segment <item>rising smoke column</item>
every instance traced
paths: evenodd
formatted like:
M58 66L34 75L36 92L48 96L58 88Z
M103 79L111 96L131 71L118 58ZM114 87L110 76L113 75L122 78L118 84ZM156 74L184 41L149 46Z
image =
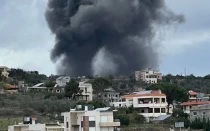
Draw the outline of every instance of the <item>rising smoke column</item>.
M91 75L93 70L92 66L95 56L102 48L111 59L111 63L116 65L117 69L114 73L119 74L127 74L137 70L149 67L158 67L158 56L156 47L153 42L154 37L156 32L154 27L157 26L174 24L174 22L179 23L183 21L183 16L176 15L165 7L165 3L164 0L49 0L45 16L51 30L56 36L56 44L55 44L51 54L51 60L56 61L63 57L61 63L63 71L74 76L81 75ZM105 71L102 66L103 75L110 71L106 70ZM110 62L105 62L104 66L109 66Z

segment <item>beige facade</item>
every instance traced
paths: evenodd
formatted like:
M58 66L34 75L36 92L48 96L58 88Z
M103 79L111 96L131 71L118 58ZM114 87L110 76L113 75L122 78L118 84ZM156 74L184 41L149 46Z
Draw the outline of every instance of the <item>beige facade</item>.
M86 105L84 110L81 108L71 109L70 112L68 112L62 113L64 117L64 121L65 131L114 131L114 127L116 127L120 126L120 122L114 122L113 116L113 112L112 111L108 111L109 107L107 108L99 108L94 110L88 109L88 108Z
M162 115L166 115L167 109L167 104L166 95L164 94L159 90L157 91L144 91L134 94L129 95L125 95L122 97L126 99L126 107L128 107L132 106L137 109L139 109L139 113L149 118L150 117L157 117ZM172 113L170 109L169 111L171 113Z
M76 100L83 101L92 101L93 99L93 91L92 84L91 83L81 82L79 84L79 88L82 92L77 94L76 96Z
M153 84L158 82L158 80L162 80L162 75L159 70L154 70L150 68L146 68L148 69L140 71L135 71L135 77L136 81L144 81L144 82Z

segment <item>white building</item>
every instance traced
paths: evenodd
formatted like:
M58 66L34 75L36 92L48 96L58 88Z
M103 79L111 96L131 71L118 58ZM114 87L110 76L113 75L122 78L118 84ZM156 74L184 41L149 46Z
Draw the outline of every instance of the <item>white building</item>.
M159 81L157 80L162 80L162 75L159 70L154 70L150 68L146 68L148 69L140 71L135 71L135 77L136 81L143 81L147 83L156 83Z
M79 88L82 92L77 94L76 96L76 100L88 101L92 101L93 99L93 91L92 84L91 83L83 82L79 82Z
M9 77L9 71L8 73L9 69L9 68L5 66L0 66L0 75L2 75L7 78Z
M36 118L32 118L32 123L20 123L17 125L8 126L8 131L64 131L64 126L61 124L38 124L34 121L36 121Z
M166 115L167 110L167 106L166 95L161 93L161 91L160 90L156 91L145 91L134 94L129 95L125 95L122 97L126 99L126 106L128 107L132 106L137 109L139 109L139 113L145 116L145 117L152 118L157 117L162 115Z
M66 86L66 83L70 82L70 77L68 76L61 76L56 79L56 83L59 87L63 87Z
M120 93L118 92L117 92L111 88L109 88L105 89L102 93L102 98L104 102L109 102L110 106L117 107L125 107L126 105L125 99L122 98Z
M86 106L78 105L76 109L71 109L70 112L66 112L61 114L64 116L64 121L65 131L114 131L114 127L116 127L120 126L120 122L114 122L113 115L113 111L109 111L109 107L105 108L98 108L94 110L93 111L93 107L89 106Z

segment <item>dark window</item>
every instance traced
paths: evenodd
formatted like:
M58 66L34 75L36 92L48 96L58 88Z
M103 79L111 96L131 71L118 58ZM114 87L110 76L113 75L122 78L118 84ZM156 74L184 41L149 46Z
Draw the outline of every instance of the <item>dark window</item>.
M144 113L144 110L141 110L141 113Z
M165 111L166 113L165 108L161 108L161 113L165 113Z
M193 115L197 115L197 112L193 112Z
M107 95L104 95L104 97L107 97Z
M145 73L148 74L148 72Z
M148 75L145 77L148 78Z
M118 105L121 107L121 104Z
M155 113L160 113L160 108L155 108Z
M192 107L193 106L190 106L190 110Z
M149 108L148 111L148 113L153 113L153 109L151 108Z
M205 112L203 112L203 115L205 115Z
M89 127L95 127L95 121L89 121ZM83 121L81 121L81 127L83 127Z
M162 102L165 102L165 98L162 98Z
M66 122L66 128L69 128L69 124L70 123Z
M118 95L115 96L118 97Z

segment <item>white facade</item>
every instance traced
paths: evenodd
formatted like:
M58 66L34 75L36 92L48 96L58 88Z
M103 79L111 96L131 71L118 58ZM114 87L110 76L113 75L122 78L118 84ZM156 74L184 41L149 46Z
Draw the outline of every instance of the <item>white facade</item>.
M77 95L77 100L79 100L92 101L93 99L93 91L92 84L84 82L79 82L79 87L81 91L82 89L82 91L81 95Z
M62 77L58 77L56 80L56 84L60 87L62 87L66 86L66 83L70 82L70 77L68 76L60 76Z
M108 111L109 108L99 108L95 110L88 110L88 107L85 107L85 110L72 110L69 112L62 113L62 114L64 117L64 121L65 131L114 131L114 127L120 126L120 122L114 122L113 116L113 112L112 111Z
M135 108L139 109L139 113L145 116L146 117L157 117L161 115L166 115L167 110L167 106L166 95L161 93L152 93L152 92L148 94L140 94L126 95L122 97L126 99L126 106L128 107L133 106Z
M60 125L52 125L48 126L45 124L20 124L18 125L8 126L8 131L64 131L64 126Z
M0 71L1 75L2 75L7 78L9 77L9 71L8 73L9 68L5 66L0 66L0 69L1 73Z

